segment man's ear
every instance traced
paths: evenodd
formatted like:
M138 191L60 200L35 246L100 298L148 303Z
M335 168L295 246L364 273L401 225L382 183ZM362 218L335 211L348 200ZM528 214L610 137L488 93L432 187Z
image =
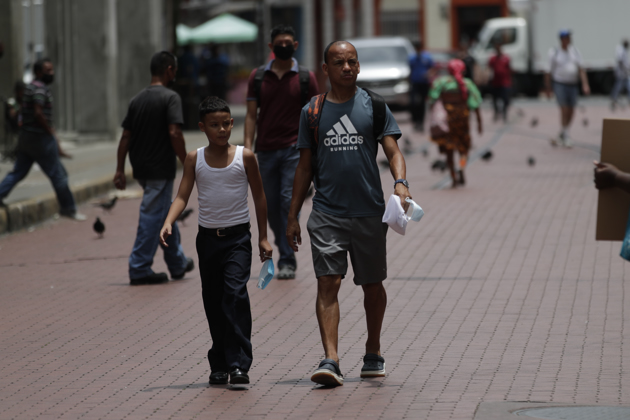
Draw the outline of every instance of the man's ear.
M200 131L205 132L204 130L205 126L203 122L198 122L198 126L200 130Z
M272 43L268 43L268 46L271 51L273 51L273 45Z
M294 41L294 50L297 50L299 45L299 42L298 41Z
M328 76L328 65L325 63L322 64L322 69L325 75Z

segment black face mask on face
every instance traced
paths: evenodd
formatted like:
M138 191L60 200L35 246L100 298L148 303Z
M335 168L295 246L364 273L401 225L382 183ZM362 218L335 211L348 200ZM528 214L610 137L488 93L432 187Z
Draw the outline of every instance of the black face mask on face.
M285 46L277 45L275 45L273 49L274 54L278 59L283 60L287 60L291 58L292 57L295 50L293 44L289 44Z
M48 74L43 74L41 77L41 81L46 84L48 85L54 82L54 75Z

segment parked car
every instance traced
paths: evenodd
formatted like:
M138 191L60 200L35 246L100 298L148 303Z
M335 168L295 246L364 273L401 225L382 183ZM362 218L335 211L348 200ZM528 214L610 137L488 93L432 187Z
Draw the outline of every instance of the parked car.
M393 105L407 106L409 102L409 83L408 78L410 73L409 62L409 55L415 52L410 40L403 37L374 37L372 38L361 38L348 40L356 48L360 65L360 72L357 79L358 86L367 88L382 96L388 104Z

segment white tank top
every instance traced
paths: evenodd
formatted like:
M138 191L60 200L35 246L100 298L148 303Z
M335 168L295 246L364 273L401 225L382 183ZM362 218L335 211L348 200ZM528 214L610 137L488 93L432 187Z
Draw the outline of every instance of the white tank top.
M250 222L248 203L248 181L243 160L243 146L238 146L232 161L226 168L213 168L208 165L204 156L205 147L197 149L197 158L195 171L198 194L198 222L200 226L212 229L229 227Z

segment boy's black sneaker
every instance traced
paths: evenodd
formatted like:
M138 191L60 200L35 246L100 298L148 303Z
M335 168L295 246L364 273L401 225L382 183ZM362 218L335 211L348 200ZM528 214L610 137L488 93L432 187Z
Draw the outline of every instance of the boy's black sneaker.
M186 257L187 262L186 266L183 272L179 274L174 275L176 274L171 275L172 280L180 280L184 278L185 274L186 273L192 271L194 268L194 262L191 257Z
M209 383L212 385L214 384L218 385L223 384L227 384L228 382L228 373L219 371L217 372L212 372L209 379Z
M244 371L238 368L233 368L235 369L231 370L229 375L230 377L229 383L232 384L249 384L250 382L248 374Z
M130 285L142 285L159 284L168 282L168 277L166 273L153 273L149 275L144 277L134 279L130 279Z

